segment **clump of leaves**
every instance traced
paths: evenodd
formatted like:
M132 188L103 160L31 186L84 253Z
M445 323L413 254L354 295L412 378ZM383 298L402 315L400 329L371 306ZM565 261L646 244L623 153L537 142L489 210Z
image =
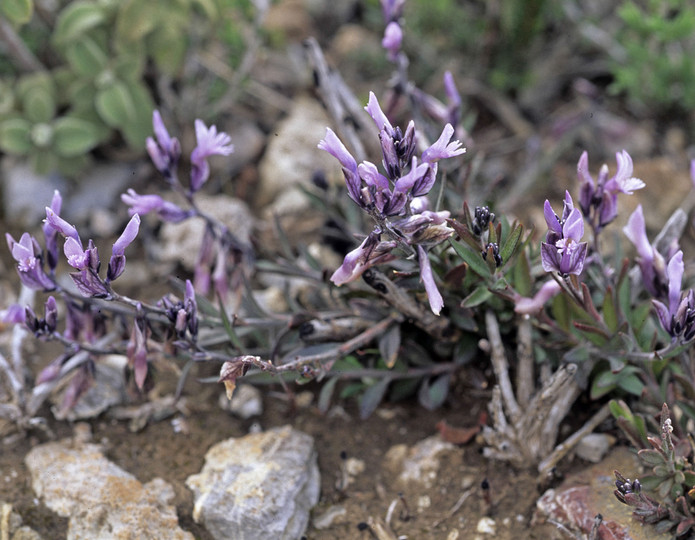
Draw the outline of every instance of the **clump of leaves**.
M615 496L622 502L634 508L634 516L643 523L655 524L655 528L659 533L674 530L677 537L683 536L691 531L695 525L695 508L692 502L695 495L695 472L692 460L694 445L692 437L682 438L675 436L668 406L664 403L661 410L660 427L660 435L646 437L651 448L644 448L638 451L638 456L643 465L651 472L635 481L626 478L619 472L615 470L616 484ZM651 492L654 498L644 493L643 490Z

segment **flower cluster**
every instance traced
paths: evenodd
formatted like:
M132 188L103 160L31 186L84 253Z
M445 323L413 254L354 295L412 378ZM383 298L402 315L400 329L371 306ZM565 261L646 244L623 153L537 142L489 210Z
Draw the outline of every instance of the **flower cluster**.
M541 244L541 257L543 269L547 272L558 272L564 276L571 274L580 275L583 269L587 253L587 242L580 242L584 232L583 218L579 210L575 208L570 193L566 192L562 215L560 218L553 210L548 200L545 201L544 210L544 216L549 230L546 236L546 241Z
M439 314L444 303L434 280L426 249L448 238L454 232L445 224L450 212L443 211L437 212L429 211L426 197L435 182L439 160L460 155L465 152L458 141L450 142L453 134L453 127L447 123L438 140L422 153L420 161L414 156L417 138L414 122L410 121L404 133L399 127L394 127L383 112L374 94L370 93L369 103L365 108L375 122L379 132L385 175L380 173L376 165L367 161L358 165L354 158L332 130L327 129L326 137L317 146L330 153L341 163L349 197L376 220L376 226L358 248L347 254L341 267L336 270L331 279L335 284L340 285L356 279L369 267L396 258L391 252L397 246L406 247L417 254L421 275L433 313Z

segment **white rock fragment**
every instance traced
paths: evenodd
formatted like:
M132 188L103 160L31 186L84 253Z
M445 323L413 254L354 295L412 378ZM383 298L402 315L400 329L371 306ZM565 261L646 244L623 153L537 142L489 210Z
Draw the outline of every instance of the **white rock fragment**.
M288 426L284 426L260 433L255 433L236 439L232 438L216 444L208 450L204 467L200 473L187 478L186 483L194 493L195 499L193 516L196 521L202 523L215 539L261 540L293 540L301 537L307 527L310 509L318 502L320 486L319 472L313 438Z
M437 436L433 436L419 442L410 448L402 444L391 447L387 452L385 458L385 466L392 470L401 470L398 478L404 485L414 481L428 488L434 485L440 465L439 453L455 449L453 444L443 441Z
M221 407L238 417L245 420L255 416L261 415L263 411L263 407L261 393L258 389L248 384L244 384L238 386L235 390L231 400L227 399L226 394L220 394L219 402Z
M338 518L347 515L347 511L345 507L341 505L333 505L324 512L313 519L313 524L314 528L321 530L330 528Z
M496 522L492 518L486 517L482 517L478 522L476 527L476 531L483 534L494 535L496 534Z
M143 485L135 477L107 459L98 445L73 443L70 439L34 447L24 460L31 475L33 489L49 508L61 516L69 518L67 536L69 540L87 539L94 540L120 539L163 538L192 540L193 536L179 528L175 507L167 504L174 496L173 488L162 479L156 478Z

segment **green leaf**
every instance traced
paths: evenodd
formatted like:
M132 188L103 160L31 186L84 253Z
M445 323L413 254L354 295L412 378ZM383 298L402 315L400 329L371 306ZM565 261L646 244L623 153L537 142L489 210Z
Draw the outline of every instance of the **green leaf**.
M244 347L235 330L226 312L222 299L218 297L219 314L222 320L225 331L232 345L238 350L240 354L244 354ZM198 296L196 294L196 302L199 303Z
M107 67L108 59L107 53L98 45L96 41L85 35L84 37L69 44L66 50L65 55L69 64L76 73L83 77L94 77Z
M4 15L13 25L18 26L28 23L32 18L34 6L33 0L2 0L0 3L0 14Z
M652 475L645 475L647 476L640 477L640 481L642 488L648 491L653 491L663 482L663 478L658 476Z
M219 14L216 4L214 0L194 0L194 2L200 6L205 14L211 21L215 21Z
M609 330L613 333L617 332L618 324L618 310L613 297L612 288L608 285L604 298L603 306L602 308L604 321Z
M470 308L475 307L482 304L492 297L494 293L490 292L490 291L486 285L480 285L461 302L462 307Z
M398 324L394 324L380 337L378 343L380 353L387 368L391 370L396 362L401 344L401 336L400 327Z
M32 149L31 134L31 124L25 120L20 118L6 120L0 123L0 149L9 154L20 155L25 155Z
M363 420L369 417L374 411L382 400L388 386L391 381L390 377L383 377L375 383L368 387L360 397L359 404L360 418Z
M513 281L514 287L518 293L525 297L530 297L532 292L532 280L529 262L527 254L524 251L516 260L513 269Z
M158 17L158 2L151 0L147 1L137 0L126 0L121 3L116 24L116 31L119 41L133 42L142 40L156 25Z
M102 119L110 126L118 128L135 119L135 104L125 84L117 80L111 85L97 93L95 104L97 111Z
M628 374L628 375L620 377L618 381L618 387L635 396L641 396L644 385L641 380L637 375L633 374Z
M597 376L592 383L590 394L591 399L597 399L609 393L616 388L618 380L616 375L609 371L604 371Z
M77 156L89 151L99 143L98 131L94 125L90 122L73 117L61 117L54 124L54 146L57 153L61 156L66 157Z
M147 137L151 134L152 128L151 121L154 104L150 95L146 87L141 82L130 82L126 81L126 86L135 106L135 117L130 121L120 127L122 134L131 148L139 150L143 148Z
M105 22L105 13L101 6L94 2L83 0L78 0L71 3L63 9L58 17L53 35L54 43L59 46L63 46L83 35L91 29Z
M491 273L485 261L479 252L474 252L459 242L451 239L449 241L456 252L468 265L471 270L481 277L486 278L490 277Z
M322 385L319 395L318 402L318 409L320 413L325 414L328 410L331 400L333 394L337 383L339 379L338 377L332 377Z
M638 456L641 461L645 464L649 466L666 465L666 459L664 455L658 451L653 449L643 449L638 451Z
M418 393L418 401L424 408L431 411L437 408L443 404L447 397L451 378L450 374L444 374L436 378L432 384L426 378L423 382Z
M504 263L508 262L511 258L516 250L524 230L523 225L517 225L507 237L501 250L500 255Z

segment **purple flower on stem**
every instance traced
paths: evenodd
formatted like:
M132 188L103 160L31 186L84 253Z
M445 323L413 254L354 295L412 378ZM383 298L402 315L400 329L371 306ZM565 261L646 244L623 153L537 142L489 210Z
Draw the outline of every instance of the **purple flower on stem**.
M50 207L46 207L46 218L45 222L51 227L66 238L72 238L77 241L78 244L82 245L77 229L62 218Z
M432 271L428 255L424 248L419 244L417 248L421 279L425 287L431 309L435 315L439 315L444 304L442 296L437 287Z
M383 17L386 22L389 23L398 19L402 16L403 8L406 0L381 0L381 4Z
M107 273L107 281L112 281L118 278L123 272L125 268L126 259L124 254L125 248L133 242L139 231L140 221L140 217L136 212L126 226L123 232L113 245L111 259L110 257Z
M657 300L652 300L663 328L675 339L680 338L686 343L695 337L695 294L691 288L685 293L681 293L682 280L684 272L683 253L679 250L669 261L666 272L668 277L668 307L663 303Z
M28 233L24 233L20 238L19 242L15 241L11 235L6 234L6 239L13 258L17 261L17 270L21 281L28 287L37 290L42 290L49 291L55 289L56 285L52 279L44 272L41 260L41 250L36 240Z
M666 289L667 278L666 271L666 262L664 258L648 240L642 206L640 204L632 214L623 230L628 239L635 245L638 255L638 260L645 288L651 295L658 298L664 296Z
M207 180L209 178L210 170L207 158L213 155L228 155L233 152L234 147L231 143L231 138L226 132L217 132L217 127L213 125L208 128L201 120L196 119L195 126L197 145L191 153L191 159L192 167L190 177L190 190L194 193L198 191Z
M90 254L89 250L84 250L81 244L73 238L69 236L64 243L64 253L67 259L69 265L78 270L83 270L90 267Z
M545 200L544 214L549 230L546 236L546 241L541 244L541 256L543 269L547 272L556 271L563 275L578 274L582 272L587 252L587 242L580 242L584 232L583 218L579 210L574 208L570 194L566 192L566 196L562 218L558 217L553 211L549 201Z
M391 255L390 251L396 247L396 242L391 241L381 242L379 233L372 231L365 239L360 246L346 255L342 264L332 275L330 279L333 283L339 286L355 280L359 278L365 270L374 265L395 259L395 256Z
M16 304L11 304L5 309L0 311L0 322L4 324L16 324L25 322L25 310L24 306L14 303Z
M424 162L432 164L440 160L457 156L465 153L466 149L462 147L462 143L457 140L449 142L454 133L454 129L451 124L447 124L444 128L438 140L423 152L422 157Z
M401 27L396 21L388 23L385 29L384 36L382 40L382 45L388 52L388 56L391 61L396 61L401 48L403 33Z
M58 231L54 229L47 221L43 224L42 228L44 235L46 250L48 268L52 271L54 271L57 265L58 259L58 245L57 243ZM62 207L62 199L58 190L55 190L50 207L53 212L57 215L59 215Z
M636 190L645 187L644 181L633 177L633 166L632 159L625 150L616 154L617 168L616 174L608 179L608 168L604 163L595 182L588 169L588 152L583 152L579 160L577 169L580 186L580 206L585 215L589 218L595 230L599 231L614 219L617 215L617 194L622 193L630 195Z
M130 340L127 346L127 351L128 363L134 372L136 385L142 391L148 370L146 339L145 334L141 328L141 324L147 324L137 318L134 322Z
M360 190L361 182L356 161L334 132L330 128L326 128L326 137L318 143L318 148L328 152L336 158L341 164L343 173L345 177L348 193L351 199L362 207L361 192Z
M177 139L170 136L163 122L159 111L155 110L153 113L153 128L156 140L150 137L146 138L146 149L153 163L159 172L163 174L166 178L171 179L173 175L173 170L176 166L180 157L181 153L180 143Z
M139 195L131 188L125 194L121 194L121 199L125 204L129 206L129 213L132 217L136 214L143 215L152 212L156 212L159 218L165 221L173 223L178 223L192 216L192 212L184 210L177 205L163 199L157 195Z

